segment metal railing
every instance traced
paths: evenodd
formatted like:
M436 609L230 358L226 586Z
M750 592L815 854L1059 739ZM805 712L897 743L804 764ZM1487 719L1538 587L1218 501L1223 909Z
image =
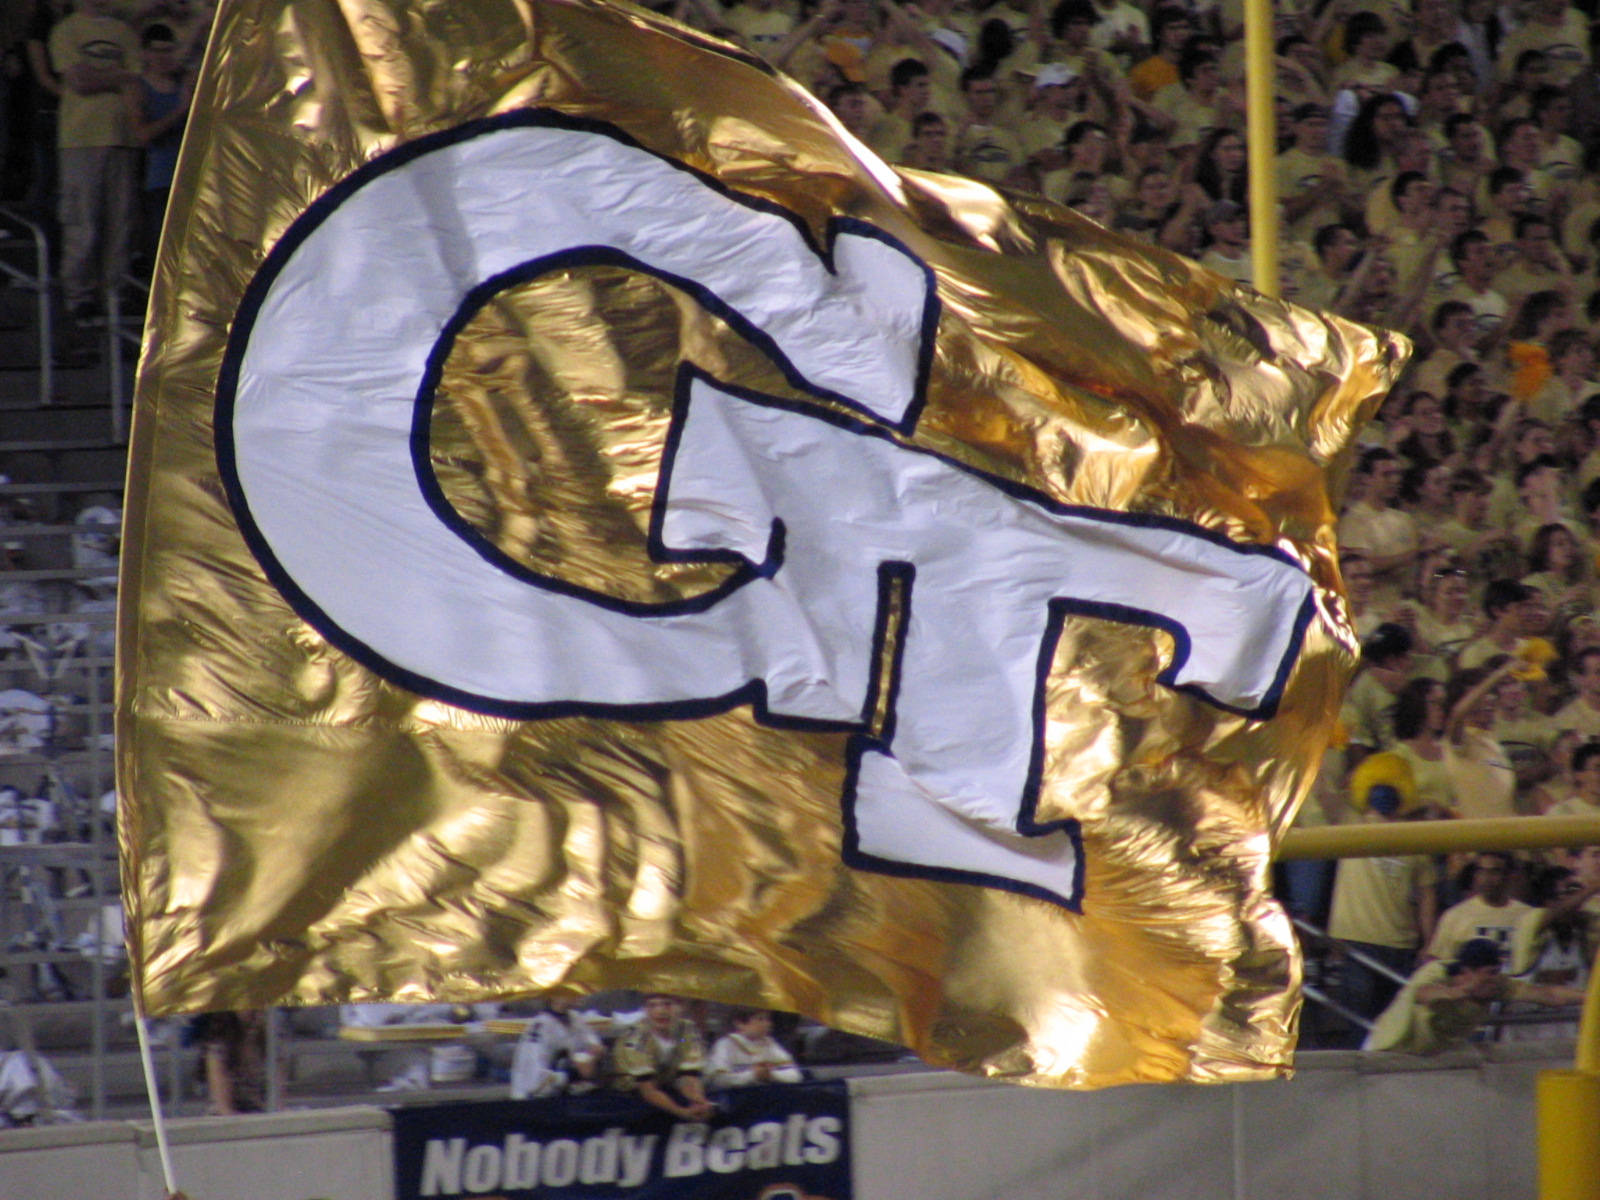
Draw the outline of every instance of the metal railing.
M31 274L0 257L0 273L36 294L38 309L39 371L38 398L40 406L49 406L53 401L54 333L52 304L53 298L48 239L42 227L7 207L0 205L0 227L11 232L6 241L15 244L31 242L36 270Z

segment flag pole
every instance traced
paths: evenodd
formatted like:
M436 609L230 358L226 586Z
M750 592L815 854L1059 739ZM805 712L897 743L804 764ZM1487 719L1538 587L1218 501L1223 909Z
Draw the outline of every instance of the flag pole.
M142 1001L135 995L135 1022L141 1061L156 1143L165 1186L169 1195L178 1193L165 1120L157 1083L146 1018Z
M1573 1070L1542 1070L1536 1082L1539 1187L1539 1200L1600 1200L1600 1126L1600 979L1600 950L1597 950L1585 995Z
M1276 139L1274 89L1276 75L1273 48L1272 0L1245 0L1246 105L1252 276L1255 289L1266 297L1279 297L1279 218L1276 181Z
M1541 1071L1536 1084L1537 1146L1540 1200L1600 1200L1600 953L1597 949L1585 993L1573 1069ZM1600 844L1600 817L1539 817L1480 820L1397 821L1290 830L1283 838L1276 855L1277 859L1318 859L1499 850L1520 850Z
M1393 821L1292 829L1283 836L1276 859L1323 859L1504 850L1527 850L1600 844L1600 817L1568 816L1559 817L1542 816L1467 820Z

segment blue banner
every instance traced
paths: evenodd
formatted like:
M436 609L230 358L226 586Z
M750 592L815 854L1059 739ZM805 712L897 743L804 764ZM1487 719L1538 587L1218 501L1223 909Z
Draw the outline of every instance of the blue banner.
M604 1093L547 1100L449 1104L392 1110L397 1200L452 1200L463 1196L497 1200L848 1200L851 1194L848 1100L845 1084L838 1082L748 1087L713 1094L719 1110L708 1124L679 1121L631 1097Z

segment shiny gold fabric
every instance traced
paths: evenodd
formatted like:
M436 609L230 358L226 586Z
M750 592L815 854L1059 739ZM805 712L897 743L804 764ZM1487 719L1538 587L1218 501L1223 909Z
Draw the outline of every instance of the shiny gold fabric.
M1400 339L1263 299L1058 208L960 179L889 170L793 84L737 53L631 8L576 0L224 0L193 110L157 271L138 395L126 534L118 702L120 817L134 982L149 1012L386 999L472 1001L551 989L641 987L800 1012L842 1029L905 1043L931 1062L1037 1084L1083 1087L1138 1081L1247 1079L1286 1071L1299 1002L1291 926L1267 892L1270 849L1312 780L1353 660L1354 641L1335 579L1332 502L1350 442L1404 360ZM332 649L274 590L246 546L221 488L211 429L219 360L243 290L275 241L310 203L372 156L465 119L533 105L614 123L643 145L800 214L817 234L837 214L871 220L934 267L943 307L927 407L912 440L1067 502L1173 515L1292 554L1319 583L1319 608L1277 718L1253 723L1155 685L1169 640L1128 626L1069 617L1049 682L1047 757L1039 820L1080 820L1088 872L1082 915L1003 891L853 871L840 862L844 735L764 729L744 710L682 723L490 718L407 693ZM760 351L667 284L614 267L561 270L503 294L463 330L445 370L431 460L452 504L511 557L620 597L659 599L702 591L726 569L655 564L644 547L675 369L686 359L713 366L721 379L783 397L796 394Z

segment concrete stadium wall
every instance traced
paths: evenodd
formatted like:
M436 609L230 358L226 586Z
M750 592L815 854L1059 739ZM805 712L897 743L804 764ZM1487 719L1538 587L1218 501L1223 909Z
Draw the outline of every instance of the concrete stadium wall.
M1535 1195L1534 1085L1540 1069L1570 1065L1570 1059L1532 1058L1508 1045L1486 1058L1468 1051L1442 1060L1327 1053L1302 1055L1299 1073L1288 1082L1226 1087L1125 1087L1099 1093L1063 1093L1008 1087L945 1074L893 1076L852 1081L852 1137L858 1200L1252 1200L1300 1196L1324 1200L1518 1200Z
M380 1109L351 1107L271 1114L242 1118L195 1118L169 1122L168 1130L176 1180L193 1200L393 1200L389 1115ZM167 1194L153 1128L149 1123L103 1122L0 1132L0 1200L161 1200Z
M1326 1200L1517 1200L1535 1195L1534 1084L1538 1071L1571 1061L1509 1045L1428 1062L1398 1057L1311 1053L1292 1082L1231 1087L1130 1087L1089 1094L1021 1089L941 1072L855 1078L850 1083L856 1200L1279 1200L1287 1194ZM392 1200L389 1116L381 1109L349 1107L236 1118L185 1119L169 1125L178 1182L196 1200ZM110 1122L0 1133L0 1200L161 1200L165 1190L150 1124Z

